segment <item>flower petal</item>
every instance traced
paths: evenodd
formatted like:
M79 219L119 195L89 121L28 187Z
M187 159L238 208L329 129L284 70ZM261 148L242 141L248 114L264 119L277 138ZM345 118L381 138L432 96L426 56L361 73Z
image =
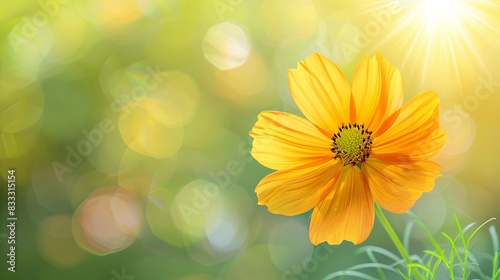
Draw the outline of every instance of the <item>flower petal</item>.
M309 234L311 242L315 245L325 241L332 245L339 244L345 240L350 241L355 244L359 244L367 239L373 227L374 221L374 210L373 199L368 186L359 168L355 166L345 166L339 179L335 181L333 188L323 201L314 209L311 220Z
M413 98L402 107L398 117L392 126L386 132L379 136L374 138L371 150L371 155L376 158L388 163L399 164L411 163L426 160L435 155L443 146L446 140L446 134L443 130L439 128L439 101L437 93L431 91L427 91L419 94Z
M307 164L313 162L317 162L321 163L330 160L332 156L331 148L332 140L327 137L323 134L310 122L300 117L288 113L273 111L266 111L258 114L258 120L249 134L255 139L253 141L251 154L261 164L269 168L277 170L284 170Z
M382 55L379 51L376 56L380 70L381 78L381 92L377 110L375 112L370 128L374 132L374 136L377 136L383 133L393 124L397 117L403 102L404 90L402 77L398 69L390 64Z
M382 79L381 73L377 59L375 57L371 58L367 55L363 59L358 66L354 74L352 86L352 95L355 106L355 119L351 118L351 122L356 122L359 124L363 124L371 130L374 131L372 127L373 118L376 112L381 97Z
M310 210L321 200L322 200L333 184L327 183L335 179L335 175L341 168L343 164L335 160L331 160L320 165L313 165L299 168L292 170L277 171L265 177L258 185L255 190L258 198L258 204L267 206L269 212L276 214L281 214L290 216L300 214Z
M335 133L341 124L349 122L350 88L348 81L334 63L327 58L319 54L315 53L307 58L304 62L300 62L296 69L289 69L289 85L292 96L301 111L307 119L327 132L329 137Z
M435 179L441 175L438 171L442 167L438 164L431 161L426 161L410 164L399 165L387 164L381 161L370 158L362 166L362 172L364 173L375 201L383 208L391 212L400 214L404 213L411 208L418 198L425 192L430 192L433 188L435 183Z

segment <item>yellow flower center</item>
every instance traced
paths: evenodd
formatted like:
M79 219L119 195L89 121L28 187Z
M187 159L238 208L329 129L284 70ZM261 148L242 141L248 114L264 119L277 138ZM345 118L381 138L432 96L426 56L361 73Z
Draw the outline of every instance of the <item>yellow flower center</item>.
M337 133L332 137L333 143L331 150L335 155L333 159L341 159L345 165L351 164L352 165L360 164L366 160L369 156L372 143L372 139L371 137L372 131L365 129L364 125L353 124L349 124L340 126Z

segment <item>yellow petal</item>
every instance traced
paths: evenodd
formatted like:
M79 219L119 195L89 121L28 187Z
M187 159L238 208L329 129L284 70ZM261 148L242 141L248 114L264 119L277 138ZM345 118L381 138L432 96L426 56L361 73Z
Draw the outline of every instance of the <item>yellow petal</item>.
M370 128L373 132L375 137L383 133L393 124L397 117L403 102L404 90L402 76L397 68L389 64L389 63L379 52L375 55L380 69L381 79L381 91L377 109L375 112Z
M336 65L327 58L319 54L315 53L307 58L304 62L300 62L296 69L289 69L289 85L292 96L299 108L306 118L327 132L329 137L336 133L339 126L343 123L349 123L350 91L350 87L348 82Z
M303 167L293 170L277 171L265 177L258 185L255 190L257 194L259 205L266 205L271 213L291 216L303 213L313 208L321 200L331 188L332 184L328 183L335 179L336 174L341 169L342 165L339 161L331 160L320 165L314 165Z
M288 113L273 111L266 111L258 114L258 120L249 134L255 139L253 141L251 154L261 164L271 169L280 170L290 169L299 166L314 162L322 163L332 159L331 145L332 141L318 130L312 123L300 117Z
M345 240L358 244L365 241L368 237L373 227L374 221L374 209L373 200L368 186L359 168L355 166L346 166L330 192L322 202L314 209L311 220L309 234L311 242L315 245L325 241L332 245L341 243Z
M352 95L355 106L355 119L351 119L351 122L356 122L359 124L363 124L371 130L373 131L372 126L373 118L376 112L379 102L381 94L381 72L379 68L379 63L375 57L371 58L369 56L365 56L358 66L354 74L352 86Z
M370 158L362 166L362 172L364 173L374 199L380 206L389 211L400 214L405 212L410 209L423 192L429 192L433 189L435 179L440 176L438 171L442 167L431 161L426 161L410 164L399 165L387 164L381 161Z
M379 136L374 138L373 144L371 150L371 156L388 163L397 164L403 164L426 160L435 155L443 146L446 140L446 134L439 126L438 120L439 114L439 101L437 93L431 91L427 91L419 94L413 98L402 107L398 117L392 126L386 132Z

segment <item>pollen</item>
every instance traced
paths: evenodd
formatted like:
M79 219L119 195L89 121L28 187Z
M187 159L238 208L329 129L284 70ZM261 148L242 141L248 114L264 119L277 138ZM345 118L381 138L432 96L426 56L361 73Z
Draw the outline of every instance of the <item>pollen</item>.
M356 123L352 124L350 123L347 125L343 124L338 128L338 132L332 136L332 141L333 141L331 150L334 154L334 159L339 159L346 165L352 165L352 166L363 163L369 157L372 143L372 131L365 128L363 124L360 125Z

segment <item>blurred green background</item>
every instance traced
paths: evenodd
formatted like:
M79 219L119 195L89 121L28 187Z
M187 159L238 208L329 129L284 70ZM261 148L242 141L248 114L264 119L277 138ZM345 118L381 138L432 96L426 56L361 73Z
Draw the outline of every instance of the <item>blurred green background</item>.
M446 145L436 159L444 168L433 192L424 195L412 209L437 237L441 230L455 234L453 213L457 214L463 225L500 216L499 191L500 119L500 5L498 1L447 0L439 1L415 1L205 0L201 1L165 0L52 0L5 2L0 10L0 149L2 185L0 243L2 279L167 279L190 280L231 279L320 279L330 273L368 260L353 253L354 245L312 247L308 239L309 213L294 217L274 216L258 205L253 191L259 180L271 172L250 157L251 139L248 134L261 110L278 110L300 114L289 94L286 70L316 51L333 60L350 80L360 58L378 50L401 71L405 84L405 101L423 90L434 89L440 93L442 126L449 134ZM7 170L16 169L16 273L7 272ZM372 244L396 251L377 222L366 245ZM416 228L412 234L412 253L419 253L430 245ZM473 250L491 253L491 243L486 230L475 241ZM400 234L409 219L407 215L388 215Z

